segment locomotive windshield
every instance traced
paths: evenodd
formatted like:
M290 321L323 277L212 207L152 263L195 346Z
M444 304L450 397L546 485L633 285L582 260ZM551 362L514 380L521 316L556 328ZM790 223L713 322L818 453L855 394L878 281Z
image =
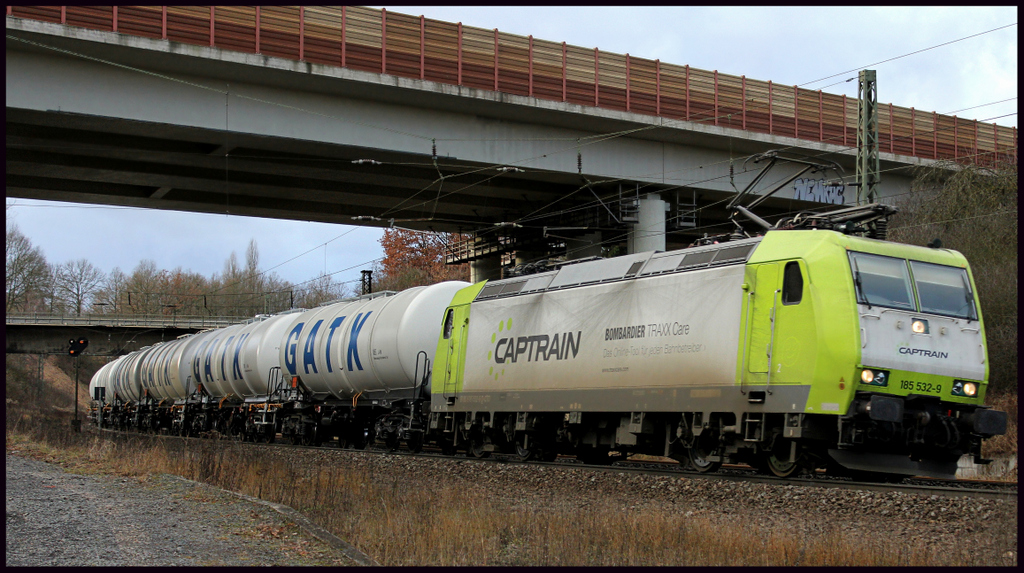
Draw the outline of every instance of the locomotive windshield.
M973 295L970 289L966 269L940 265L911 261L911 266L922 312L927 312L973 320L977 318Z
M915 309L909 274L905 260L889 257L852 252L850 256L858 302L865 304L911 310Z
M859 303L863 304L902 309L976 320L977 312L966 269L911 260L909 270L905 259L854 252L850 252L851 267ZM917 295L916 302L914 296L915 290Z

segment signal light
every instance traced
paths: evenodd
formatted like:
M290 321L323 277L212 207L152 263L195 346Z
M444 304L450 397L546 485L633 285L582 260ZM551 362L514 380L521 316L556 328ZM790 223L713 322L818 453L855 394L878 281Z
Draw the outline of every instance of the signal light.
M85 349L88 345L88 339L84 337L80 337L78 338L69 340L69 349L68 354L71 356L77 356L81 354Z

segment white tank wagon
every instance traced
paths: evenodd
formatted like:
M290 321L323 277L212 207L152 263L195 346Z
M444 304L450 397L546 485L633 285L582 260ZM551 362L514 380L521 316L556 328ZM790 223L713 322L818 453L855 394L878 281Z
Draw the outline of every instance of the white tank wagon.
M267 394L271 382L270 377L274 375L275 370L281 368L280 355L288 327L295 320L296 312L291 312L272 316L261 322L252 329L242 343L240 355L242 360L241 368L244 384L236 382L235 387L243 396L259 396Z
M259 388L250 388L245 379L245 361L244 350L249 343L252 333L260 327L271 316L258 316L253 319L244 323L232 334L228 338L222 348L219 359L223 363L222 386L226 388L226 395L230 394L235 397L242 397L255 395L259 393ZM265 394L265 383L263 387Z
M355 396L394 400L430 395L429 374L441 327L440 317L456 291L470 285L460 281L449 281L430 286L411 288L393 295L374 296L332 304L305 312L292 319L280 351L279 361L286 381L296 377L314 397L350 400Z
M112 397L110 389L111 379L111 374L116 361L106 363L98 370L94 374L90 381L89 388L89 396L95 399L97 388L103 388L103 396L102 400L95 400L103 405L107 404Z
M194 365L198 363L200 367L198 373L193 368L193 379L202 384L205 394L215 397L222 397L232 394L234 390L228 379L231 374L231 370L238 368L238 364L234 361L234 356L228 359L229 347L235 346L235 341L240 331L245 328L248 324L239 324L213 331L201 354L197 354L193 359ZM197 386L193 383L192 388Z
M140 370L142 360L153 347L149 346L131 353L120 359L115 367L113 379L114 398L123 402L138 402L142 396L142 390Z
M159 399L180 399L187 395L185 384L189 369L188 365L187 350L195 337L194 335L185 335L164 345L154 363L154 383L150 390L151 395Z

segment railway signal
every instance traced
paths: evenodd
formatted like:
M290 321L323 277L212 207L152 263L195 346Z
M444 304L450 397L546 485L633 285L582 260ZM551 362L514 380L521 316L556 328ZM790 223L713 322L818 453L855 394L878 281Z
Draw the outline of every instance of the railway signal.
M73 357L79 356L85 349L88 345L88 338L80 337L76 339L71 339L69 342L69 349L68 354Z
M76 359L75 362L75 413L74 418L71 423L74 431L79 432L81 423L78 417L78 388L79 362L77 359L88 345L88 339L84 337L69 339L69 347L68 354Z

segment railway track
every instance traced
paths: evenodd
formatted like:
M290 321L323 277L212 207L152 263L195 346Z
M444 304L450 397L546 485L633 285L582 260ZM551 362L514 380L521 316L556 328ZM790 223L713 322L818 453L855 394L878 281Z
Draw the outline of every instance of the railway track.
M917 477L908 478L900 484L857 481L841 477L828 476L822 472L791 478L781 478L760 474L755 469L742 465L725 465L716 473L705 473L684 469L672 462L627 460L617 461L610 465L587 465L570 456L561 456L554 462L520 461L516 456L496 453L487 458L475 458L464 454L446 455L427 449L419 453L401 450L388 452L385 448L370 446L364 450L344 449L328 446L306 446L277 442L269 444L263 443L239 442L258 447L326 451L342 451L364 455L393 455L432 459L468 461L480 463L508 464L565 469L582 469L599 472L651 475L781 485L888 492L893 491L931 496L952 497L972 497L994 499L1017 499L1018 483L981 480L947 480ZM115 435L131 435L186 440L204 438L186 438L164 434L125 432L104 429L98 431Z

